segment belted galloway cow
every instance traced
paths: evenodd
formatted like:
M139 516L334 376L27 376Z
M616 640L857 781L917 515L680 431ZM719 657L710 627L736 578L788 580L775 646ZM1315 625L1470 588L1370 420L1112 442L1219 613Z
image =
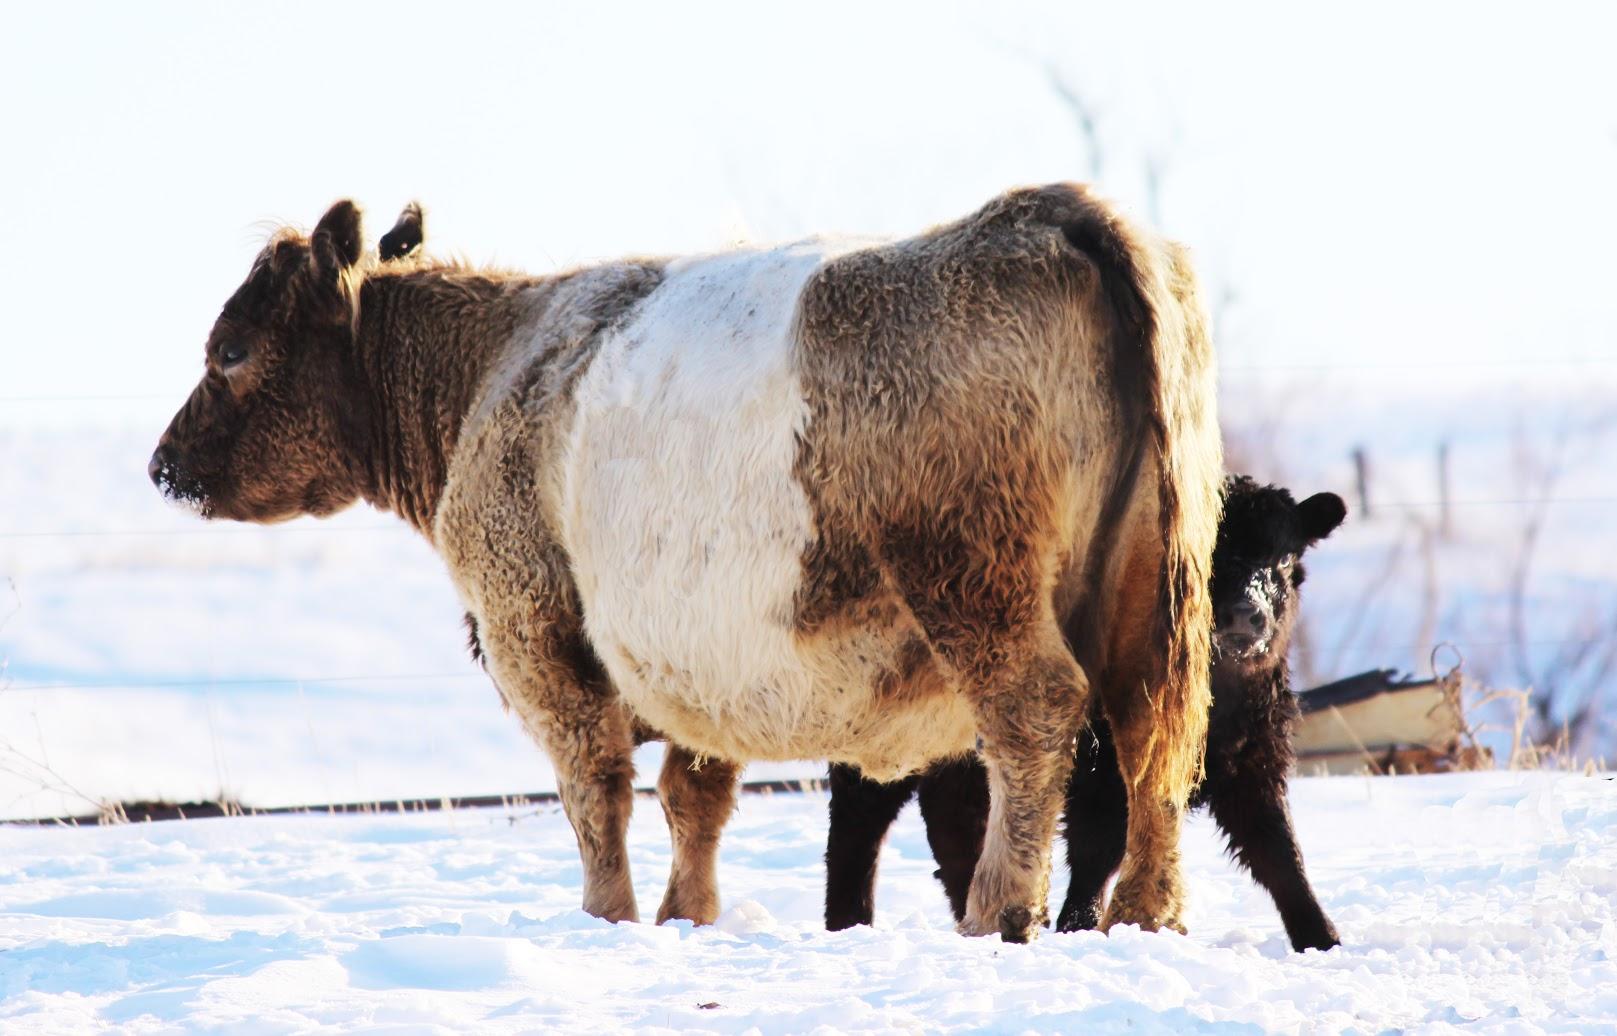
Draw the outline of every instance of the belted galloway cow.
M551 758L584 865L584 909L612 921L638 918L625 849L636 743L659 736L670 743L658 786L673 838L674 867L657 917L712 922L718 911L714 854L745 761L830 758L889 781L982 746L993 806L960 930L1025 940L1046 916L1050 848L1091 689L1100 694L1128 792L1127 855L1107 920L1177 926L1181 899L1177 844L1182 810L1198 775L1208 711L1209 563L1218 522L1221 463L1211 345L1194 278L1182 250L1129 224L1079 186L1009 191L963 219L894 243L820 239L678 259L625 259L540 277L412 257L412 234L363 259L360 211L336 203L309 234L277 232L223 308L205 345L206 372L152 455L153 481L207 518L262 522L331 514L361 499L415 526L445 560L503 698Z

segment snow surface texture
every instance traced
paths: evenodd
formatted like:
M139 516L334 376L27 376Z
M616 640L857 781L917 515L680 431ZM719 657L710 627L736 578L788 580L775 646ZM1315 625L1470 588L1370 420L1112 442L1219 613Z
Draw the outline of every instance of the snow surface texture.
M577 910L580 872L573 838L560 812L465 811L439 815L247 818L93 829L3 829L0 842L0 1030L30 1033L220 1029L236 1032L346 1031L1077 1032L1617 1032L1617 785L1604 778L1494 772L1440 777L1300 779L1292 797L1312 877L1346 944L1328 953L1292 954L1267 897L1220 856L1215 828L1200 816L1187 829L1190 936L1123 931L1046 936L1027 947L955 936L913 806L901 818L883 855L875 927L828 934L820 928L826 797L816 794L745 797L727 832L719 874L727 908L716 927L608 925ZM656 902L671 858L658 807L640 799L629 843L643 909Z

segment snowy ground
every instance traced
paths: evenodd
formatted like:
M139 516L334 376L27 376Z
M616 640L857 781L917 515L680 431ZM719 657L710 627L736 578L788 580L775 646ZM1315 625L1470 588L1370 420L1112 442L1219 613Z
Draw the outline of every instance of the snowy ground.
M428 204L432 251L545 271L616 254L689 251L823 231L905 234L966 212L1009 185L1082 177L1194 249L1218 326L1223 412L1236 468L1310 492L1331 489L1351 498L1351 521L1311 556L1297 671L1321 682L1377 665L1424 671L1434 643L1452 642L1474 677L1555 696L1549 726L1586 705L1601 719L1578 748L1586 756L1617 747L1617 465L1616 252L1608 11L1421 4L1337 12L1035 2L832 6L819 10L711 5L241 5L203 19L185 7L23 4L0 49L8 149L27 159L0 164L0 236L9 328L0 352L0 818L80 813L102 799L234 797L254 805L487 794L553 787L551 772L465 654L458 604L437 558L396 520L364 510L267 529L206 525L163 505L144 474L156 438L193 383L208 322L264 238L258 217L305 222L345 194L368 206L373 235L408 197ZM1012 949L952 937L911 816L889 855L881 930L829 937L815 931L823 802L747 800L724 862L732 921L719 931L603 927L579 916L572 840L557 814L226 821L99 831L1 830L0 1025L30 1032L109 1027L562 1027L1183 1029L1200 1020L1250 1028L1595 1030L1612 1025L1614 856L1607 783L1499 774L1452 780L1300 782L1296 794L1316 876L1352 946L1324 957L1291 958L1265 900L1228 871L1198 827L1193 936L1066 937ZM333 47L341 39L362 85L381 70L449 88L357 94L362 118L332 117ZM654 903L667 850L655 808L635 829L643 901ZM1442 528L1435 457L1448 447L1452 521ZM1370 515L1354 499L1353 449L1370 458ZM813 761L754 768L749 776L814 776Z
M95 829L0 830L0 1027L9 1032L228 1030L234 1032L803 1031L1330 1032L1617 1032L1617 786L1605 778L1495 773L1441 777L1306 779L1292 793L1312 877L1346 944L1330 953L1291 954L1267 898L1220 857L1212 825L1198 817L1187 832L1191 934L1048 935L1027 948L953 935L914 809L903 815L883 858L876 928L829 934L819 929L825 796L746 797L728 832L720 870L727 911L717 927L608 925L578 912L579 869L570 830L554 808L509 819L502 811L379 817L243 818ZM670 858L657 805L643 799L630 838L641 907L654 908Z

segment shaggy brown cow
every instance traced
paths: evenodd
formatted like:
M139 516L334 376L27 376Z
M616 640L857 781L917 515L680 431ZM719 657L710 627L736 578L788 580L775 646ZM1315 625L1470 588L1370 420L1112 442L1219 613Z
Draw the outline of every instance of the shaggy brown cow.
M1179 923L1179 819L1199 766L1207 712L1208 565L1217 523L1220 460L1211 351L1193 277L1178 248L1143 236L1078 187L1014 190L962 220L895 244L812 241L677 260L628 260L541 278L421 261L361 262L359 210L338 202L309 235L276 234L223 310L206 344L207 373L157 446L152 479L208 517L261 522L332 513L361 498L401 516L435 544L479 633L492 679L552 760L584 863L584 909L612 920L638 917L624 849L636 739L666 735L672 746L658 784L673 836L675 864L659 916L711 921L718 909L713 860L740 764L752 759L829 758L890 780L982 743L994 804L962 931L1029 938L1046 912L1049 851L1091 680L1102 696L1130 786L1128 856L1108 917L1154 927ZM1080 669L1061 629L1076 611L1086 665Z

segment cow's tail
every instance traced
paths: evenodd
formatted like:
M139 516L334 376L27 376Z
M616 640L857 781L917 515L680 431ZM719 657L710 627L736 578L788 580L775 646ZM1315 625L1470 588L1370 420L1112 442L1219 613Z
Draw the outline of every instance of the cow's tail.
M1145 689L1155 718L1149 763L1132 775L1157 786L1141 790L1182 804L1201 778L1210 701L1211 561L1221 510L1222 448L1216 408L1216 372L1207 317L1187 255L1175 243L1147 238L1080 187L1076 217L1063 223L1066 238L1094 261L1114 317L1113 373L1125 428L1136 430L1119 465L1111 530L1103 512L1100 542L1112 548L1133 539L1132 531L1114 527L1152 509L1134 506L1141 496L1154 490L1163 557L1152 615L1151 643L1164 647L1156 656L1159 670ZM1095 591L1122 559L1094 558Z

